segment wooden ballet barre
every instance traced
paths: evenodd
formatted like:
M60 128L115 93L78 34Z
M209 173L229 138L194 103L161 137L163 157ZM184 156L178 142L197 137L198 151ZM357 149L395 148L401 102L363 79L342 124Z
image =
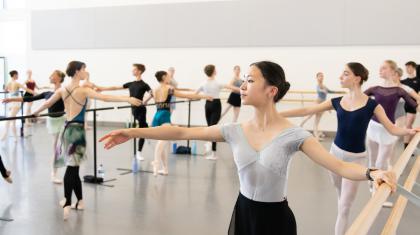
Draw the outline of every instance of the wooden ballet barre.
M370 229L381 209L383 204L387 199L391 192L390 187L386 184L382 184L377 190L373 196L368 202L350 227L345 234L348 235L364 235L368 233ZM403 152L392 169L396 176L398 182L398 179L402 173L408 162L412 154L420 141L420 133L417 133L413 138L407 147Z
M392 235L396 234L397 229L405 209L407 204L408 199L400 195L397 200L385 225L381 234L382 235ZM409 191L411 191L415 183L420 170L420 156L417 156L417 158L404 184L404 188Z

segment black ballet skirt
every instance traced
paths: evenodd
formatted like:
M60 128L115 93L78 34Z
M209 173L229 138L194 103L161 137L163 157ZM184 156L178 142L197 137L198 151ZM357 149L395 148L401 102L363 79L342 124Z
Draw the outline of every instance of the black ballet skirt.
M241 107L241 101L240 94L232 92L231 92L227 101L227 103L228 103L233 106L236 107Z
M289 208L287 200L279 202L260 202L251 200L240 194L239 194L232 216L229 228L228 235L297 235L297 229L294 215L291 209Z

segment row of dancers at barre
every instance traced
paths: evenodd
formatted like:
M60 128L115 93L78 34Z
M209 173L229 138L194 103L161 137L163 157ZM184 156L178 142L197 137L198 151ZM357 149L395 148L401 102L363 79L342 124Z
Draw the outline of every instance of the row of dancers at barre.
M56 90L34 114L38 114L46 108L51 109L59 103L65 108L67 116L55 149L55 167L67 165L64 181L64 190L65 198L62 202L64 219L68 219L71 208L80 209L84 208L81 183L79 175L79 165L85 158L86 142L85 138L84 117L88 98L107 101L128 102L133 105L133 114L140 109L145 112L144 104L153 97L157 103L157 111L153 120L153 128L132 128L113 131L101 138L107 150L132 138L146 138L159 140L155 150L154 172L161 168L163 174L167 174L167 154L164 147L171 140L193 139L220 142L226 142L231 145L240 180L240 191L229 229L229 234L278 234L274 231L284 234L296 234L296 225L293 214L287 204L286 195L288 168L289 162L293 154L300 150L317 163L331 171L331 177L338 194L338 213L336 225L336 234L343 234L347 226L350 208L356 194L359 180L372 180L376 185L386 182L395 192L396 176L383 164L391 155L391 144L395 144L395 136L413 135L418 130L397 126L393 123L395 110L398 100L402 97L411 107L417 107L418 97L413 97L394 81L398 68L394 61L386 60L381 67L379 76L383 79L382 85L372 87L363 92L361 86L368 78L369 72L362 64L354 62L346 64L340 79L342 87L350 91L343 96L327 100L319 105L293 110L278 112L275 105L287 92L290 86L280 65L266 60L252 64L244 82L238 87L230 85L220 85L215 82L216 69L214 65L208 65L203 69L208 78L205 84L195 92L181 92L169 85L168 72L158 71L155 76L161 85L151 92L150 87L140 78L145 68L135 63L133 72L137 79L120 87L96 87L100 91L128 88L131 95L137 92L141 96L112 96L99 93L89 87L81 87L79 83L88 77L85 64L77 61L69 62L66 72L72 81L64 87L59 87L65 75L56 70L50 80L58 79ZM248 122L214 125L210 123L209 127L183 128L170 125L170 101L172 96L194 99L206 99L206 110L211 111L220 106L217 91L224 87L240 92L241 104L254 106L254 115ZM338 124L337 135L328 153L311 134L300 127L293 126L285 117L302 116L333 109L337 111ZM365 144L366 134L368 138L370 167L366 168L363 163L367 156ZM71 204L71 193L74 191L78 200L75 204ZM213 112L206 112L206 118L211 121ZM146 92L151 93L148 98L143 97Z

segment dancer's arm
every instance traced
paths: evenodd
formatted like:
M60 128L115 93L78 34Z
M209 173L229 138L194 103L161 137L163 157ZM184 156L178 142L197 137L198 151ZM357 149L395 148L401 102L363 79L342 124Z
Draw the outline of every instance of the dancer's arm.
M96 92L90 88L84 87L83 90L84 91L86 96L90 98L95 99L101 100L107 102L127 102L135 106L140 106L142 102L138 99L133 97L125 96L123 96L107 95Z
M240 93L240 88L237 87L230 84L226 84L228 85L223 85L224 88L229 89L236 93Z
M203 99L212 100L212 97L210 96L202 95L193 93L189 93L181 92L176 89L174 89L174 96L178 97L178 98L195 99Z
M108 87L96 86L96 90L99 91L107 91L120 90L127 89L122 86L110 86Z
M358 181L367 180L366 174L367 168L361 165L340 160L334 156L329 153L314 137L309 137L311 138L306 139L302 145L301 150L312 160L318 164L331 171L348 179ZM396 177L394 172L388 171L376 170L371 172L371 176L375 181L376 186L385 182L390 186L392 191L395 192L396 188Z
M55 91L53 95L46 101L34 112L33 111L33 115L37 115L43 111L44 110L51 107L54 104L59 100L62 98L61 95L61 89L57 89L59 90Z
M45 99L45 92L42 93L34 96L20 97L10 98L6 98L2 100L2 103L17 102L32 102L38 100Z
M21 84L19 83L17 83L19 87L20 88L33 95L35 95L35 91L30 89L29 89Z
M216 126L205 127L201 127L189 128L173 126L164 126L149 128L135 128L123 129L115 130L107 134L100 139L99 142L104 142L104 148L109 149L115 146L123 143L133 138L143 138L161 140L193 140L216 141L221 142L225 141L222 135L220 126L214 125Z
M408 105L413 107L416 108L418 107L418 102L416 102L415 98L412 98L409 93L404 90L402 88L400 89L401 95L401 96L405 101Z
M297 109L288 110L279 112L279 114L283 116L284 117L300 117L309 115L333 109L332 103L331 100L327 100L319 104Z
M13 98L4 98L2 101L2 103L17 102L23 102L23 97L15 97Z
M376 117L382 124L387 130L387 131L393 135L400 136L410 135L414 135L419 130L418 128L414 129L401 128L392 123L387 116L385 112L385 111L381 105L377 105L374 111L374 113Z

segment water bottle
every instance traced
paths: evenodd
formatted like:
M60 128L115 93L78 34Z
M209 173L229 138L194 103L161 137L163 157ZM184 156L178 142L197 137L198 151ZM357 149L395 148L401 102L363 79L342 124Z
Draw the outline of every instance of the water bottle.
M133 173L137 173L139 169L138 162L137 158L135 156L132 161L132 171Z
M172 153L175 154L176 154L177 147L177 143L173 143L172 148Z
M125 124L125 128L130 128L131 127L131 123L129 119L127 119Z
M192 146L191 151L192 155L197 155L197 144L195 140L193 141L192 142Z
M101 163L98 169L97 168L97 173L98 177L103 178L105 177L105 172L104 168L102 164Z

